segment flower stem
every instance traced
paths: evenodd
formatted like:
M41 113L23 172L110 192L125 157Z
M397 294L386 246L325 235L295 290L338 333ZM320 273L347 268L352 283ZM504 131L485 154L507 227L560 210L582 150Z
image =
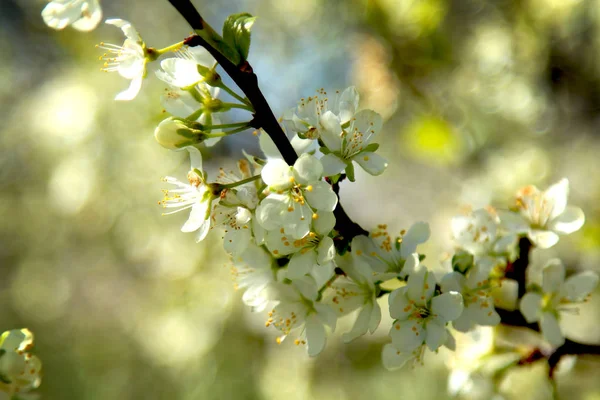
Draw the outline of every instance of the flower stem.
M179 42L161 49L154 49L154 53L155 53L159 56L164 54L168 52L173 52L178 50L182 48L184 44L184 41L180 41L182 42Z
M254 109L251 107L245 104L232 103L224 102L222 105L229 108L234 108L243 109L250 112L254 112Z
M254 112L254 109L248 99L243 97L239 95L221 81L221 84L218 86L222 89L226 91L226 92L237 100L241 102L250 107L250 111Z
M229 184L225 184L221 185L221 188L226 189L228 189L243 185L244 184L258 180L261 176L260 174Z
M250 128L250 125L246 124L244 124L244 125L240 127L226 132L212 133L206 133L207 138L212 138L223 137L241 132L246 130ZM214 126L218 127L217 125Z

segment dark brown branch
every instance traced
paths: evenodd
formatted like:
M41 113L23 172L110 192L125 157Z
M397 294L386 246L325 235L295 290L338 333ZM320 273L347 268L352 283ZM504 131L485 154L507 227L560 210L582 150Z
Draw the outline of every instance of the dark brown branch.
M516 281L518 284L518 298L520 299L526 294L526 271L529 264L529 255L532 248L532 242L526 237L524 237L519 240L519 257L512 263L510 263L507 267L505 276Z
M258 79L251 66L246 60L239 65L234 64L214 47L201 37L195 35L186 39L184 43L190 46L202 46L212 55L223 69L244 93L254 108L255 112L253 123L255 128L262 128L271 138L280 152L283 158L289 165L293 165L298 157L287 137L273 113L258 85ZM339 203L334 211L336 219L335 228L339 233L346 246L355 236L369 233L352 221ZM208 29L204 20L189 0L168 0L195 30ZM338 195L339 187L334 186L334 189Z

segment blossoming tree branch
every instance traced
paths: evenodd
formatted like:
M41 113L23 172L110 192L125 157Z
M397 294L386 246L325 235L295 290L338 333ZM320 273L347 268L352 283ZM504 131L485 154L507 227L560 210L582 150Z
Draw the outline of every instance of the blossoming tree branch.
M517 191L514 202L498 210L491 207L472 211L449 220L455 245L446 275L438 276L428 269L418 248L430 238L429 224L419 221L395 235L382 223L369 232L352 221L338 202L340 181L354 182L357 167L372 175L382 175L389 163L377 153L383 119L376 111L359 108L359 95L354 87L329 93L322 89L298 102L278 120L259 88L259 80L248 60L254 17L246 13L234 14L226 19L221 34L211 27L189 0L168 0L195 31L193 36L161 49L150 47L128 20L108 19L106 23L121 29L126 38L122 45L100 43L105 71L114 71L131 82L115 100L133 100L141 89L150 65L161 59L154 76L170 87L160 100L168 115L153 132L158 143L171 151L189 153L190 167L187 177L165 177L164 199L159 203L171 212L190 212L181 231L194 234L199 243L212 231L220 231L238 288L244 291L242 300L256 312L268 311L265 326L280 330L279 343L290 336L298 345L305 345L309 356L318 356L340 317L353 313L355 319L352 328L341 337L347 343L377 329L383 316L379 298L387 297L388 306L384 311L394 319L381 360L388 369L398 369L408 362L420 364L426 351L436 352L441 347L456 350L455 336L502 324L540 332L540 346L491 346L476 363L451 371L450 388L455 395L467 394L482 377L493 382L508 369L545 359L550 379L563 355L600 354L600 346L566 340L559 325L562 315L588 299L598 283L598 275L588 270L570 274L558 258L545 265L541 282L526 280L531 250L542 251L555 245L562 236L578 231L585 221L582 209L567 204L569 182L564 178L543 191L531 185ZM236 173L220 170L216 175L204 169L200 148L208 148L223 138L248 130L257 130L262 155L245 154ZM82 31L93 29L103 17L100 5L96 0L54 0L41 12L45 22L57 30L69 26ZM247 119L232 123L222 117L232 109L246 111ZM220 77L224 71L238 87L228 87ZM490 369L490 360L503 358ZM218 98L224 91L229 101Z

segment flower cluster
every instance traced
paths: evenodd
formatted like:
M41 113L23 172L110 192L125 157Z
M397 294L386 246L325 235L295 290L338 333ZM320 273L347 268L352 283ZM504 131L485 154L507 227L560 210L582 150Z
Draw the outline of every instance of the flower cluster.
M189 216L180 231L195 234L196 243L204 240L211 231L219 230L225 251L230 255L232 274L238 288L244 290L242 301L257 312L268 310L266 325L280 331L279 343L290 335L314 357L325 348L329 332L335 331L338 319L350 314L355 317L352 328L341 336L346 343L376 330L385 314L393 320L382 354L383 364L390 369L399 368L409 361L422 362L425 349L435 352L442 346L454 350L457 345L453 331L464 333L501 323L497 293L520 266L522 254L532 248L546 249L557 243L560 235L575 232L584 224L583 210L567 205L568 182L565 178L542 192L532 185L518 191L514 208L507 210L481 209L453 218L450 225L456 247L449 269L440 273L426 268L418 248L431 237L430 225L420 221L394 235L384 223L368 234L348 233L341 223L337 184L344 180L355 181L355 163L370 175L381 175L389 163L376 152L380 146L374 141L382 130L383 118L373 110L359 110L359 94L354 87L335 92L331 100L323 88L285 113L277 130L257 131L263 156L248 155L238 162L236 172L219 171L213 180L204 168L202 152L221 138L252 128L265 127L264 103L251 101L226 85L217 72L217 62L204 48L188 47L189 40L161 49L149 48L129 22L114 18L105 22L120 28L127 38L122 46L103 44L105 68L131 80L129 88L117 95L117 100L132 100L140 91L149 63L170 52L176 56L162 59L155 76L168 86L160 104L169 115L155 128L154 137L163 148L189 155L190 167L185 180L165 176L164 182L170 185L159 204L170 210L166 214L189 210ZM528 323L539 322L543 337L555 348L565 342L559 326L560 313L566 305L584 301L596 287L599 278L592 272L582 272L565 279L565 267L555 259L544 268L542 285L531 284L517 306ZM246 64L253 18L247 14L235 14L226 21L222 38L211 29L204 29L203 43L227 59L234 67L252 71ZM283 157L284 151L272 139L276 133L287 134L296 154ZM237 122L225 120L227 111L235 108L252 113L252 120ZM49 6L73 9L82 2L93 8L94 2L54 1ZM387 296L388 312L384 314L378 299ZM14 368L5 366L3 377L10 381ZM78 23L70 13L60 25ZM232 103L217 98L221 92L232 98Z

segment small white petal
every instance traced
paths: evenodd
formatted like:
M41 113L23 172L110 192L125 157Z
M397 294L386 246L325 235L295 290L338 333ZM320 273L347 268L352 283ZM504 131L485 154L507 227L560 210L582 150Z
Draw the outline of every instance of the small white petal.
M229 253L234 255L238 255L244 252L248 246L252 237L250 229L233 229L225 233L223 242L225 251Z
M305 326L306 331L307 349L309 356L313 357L317 355L324 349L326 342L326 333L324 327L315 315L312 315L307 318Z
M309 250L304 253L300 252L296 253L292 256L288 265L288 279L296 279L305 275L310 272L315 265L317 256L314 250Z
M383 348L382 357L382 361L385 368L389 370L395 370L400 368L406 364L406 362L414 358L413 354L409 352L401 352L395 348L392 344L386 344Z
M551 344L556 347L560 346L564 344L565 340L560 328L558 321L555 316L551 313L546 312L541 315L540 325L542 333L545 339Z
M409 254L411 254L415 252L418 245L424 243L429 239L431 231L428 223L424 222L417 222L411 226L403 237L400 252L402 258L407 258Z
M333 229L335 225L336 220L333 212L321 211L317 213L317 218L313 220L313 228L315 232L319 235L324 236L329 234Z
M322 265L333 260L336 254L334 243L332 238L328 237L324 237L320 242L317 248L317 252L318 256L317 262Z
M594 291L598 283L599 279L598 275L594 272L590 271L586 271L574 275L568 278L563 285L560 292L561 297L565 297L571 301L583 301L588 295Z
M390 334L392 341L392 343L396 348L406 352L411 352L421 345L426 340L425 331L420 323L413 320L409 320L405 321L396 321L390 330Z
M262 169L261 174L262 179L267 185L275 190L284 190L290 188L293 183L293 175L292 170L286 162L281 159L270 159Z
M128 101L134 99L140 91L142 85L143 77L139 76L132 79L129 87L125 90L121 92L116 95L115 100L122 101Z
M313 190L304 190L303 193L308 201L310 206L318 210L327 211L332 212L335 208L337 204L338 200L337 196L330 185L326 182L322 181L318 181L311 185Z
M559 233L565 234L569 234L574 232L580 229L583 225L585 221L585 216L583 212L580 208L572 206L567 206L563 213L559 215L555 218L551 220L548 227L552 230Z
M440 284L441 288L444 293L452 291L462 293L464 285L465 285L466 279L463 275L455 271L454 271L445 275L442 279Z
M543 279L542 288L545 293L552 293L557 292L563 283L565 279L565 269L562 263L559 259L551 259L545 266L543 270Z
M366 334L369 328L369 324L371 317L371 313L373 309L373 304L366 304L360 311L356 320L352 328L349 332L343 334L342 337L344 343L348 343L365 334Z
M426 343L428 347L431 351L436 351L440 346L446 342L447 336L447 331L445 327L438 324L434 321L430 321L426 327Z
M445 293L434 297L431 302L431 311L440 319L445 323L454 320L459 317L463 310L463 299L460 293L452 291L452 292Z
M540 316L540 312L542 307L542 296L536 293L528 292L523 297L520 302L519 307L520 310L523 315L528 323L531 323L539 320Z
M538 247L542 249L546 249L551 247L555 245L559 240L559 236L555 233L551 231L537 230L531 230L528 234L529 239Z
M347 166L347 165L343 160L333 153L329 153L321 158L320 160L323 166L323 176L329 177L343 172Z
M567 199L569 191L569 183L567 179L563 178L558 182L549 187L543 194L544 199L552 206L551 212L548 218L553 219L562 214L565 210L567 203Z
M259 136L259 145L265 156L269 159L273 158L280 159L282 158L281 154L273 141L268 134L263 132Z
M351 158L351 160L357 162L365 171L371 175L376 176L380 175L384 172L388 165L388 161L383 157L375 153L371 152L363 152Z
M338 152L341 150L342 140L340 136L341 130L341 124L339 118L329 110L319 119L320 129L320 137L328 149L334 152Z
M406 287L401 288L397 289L388 297L390 317L403 321L408 319L408 318L415 309L408 299L406 295Z
M320 161L315 156L305 153L298 158L294 164L293 168L294 176L297 182L303 184L310 184L318 180L322 177L323 172L323 168Z
M195 241L198 243L206 238L207 235L210 230L210 228L211 224L209 219L207 219L201 224L196 233L196 236Z
M188 220L184 224L180 230L185 233L197 231L207 218L208 204L207 202L197 202L191 209L190 214Z

